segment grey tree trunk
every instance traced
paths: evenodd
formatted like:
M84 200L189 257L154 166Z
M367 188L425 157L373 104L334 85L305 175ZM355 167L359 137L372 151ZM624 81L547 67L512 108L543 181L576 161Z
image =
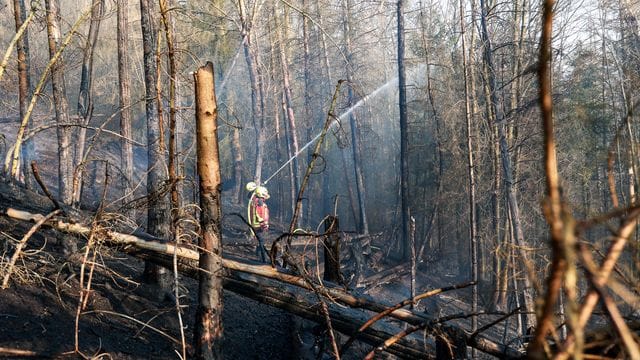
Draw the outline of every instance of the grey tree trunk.
M166 161L161 144L163 134L160 131L160 121L156 99L157 73L155 55L156 33L149 0L140 0L141 23L143 46L143 53L145 84L145 99L147 123L147 154L148 160L147 183L148 202L147 223L147 229L150 234L163 238L171 238L169 204L166 189L162 189L167 176ZM146 261L144 273L145 281L158 285L165 290L169 288L169 279L166 269Z
M259 60L256 50L251 47L251 28L252 24L248 14L243 0L238 0L238 5L240 14L241 28L241 34L245 59L249 72L249 76L251 85L252 111L256 139L255 143L256 160L254 180L259 183L261 179L264 153L264 145L266 138L266 132L264 120L264 90L263 86L262 75L258 67Z
M234 197L238 202L242 202L244 198L243 195L243 169L242 165L243 163L243 159L242 148L240 140L240 130L237 126L233 130L233 141L232 141L234 160L234 179L235 183L234 192L235 196Z
M469 200L469 228L470 248L471 270L471 279L474 283L472 290L472 308L471 312L475 315L478 311L478 243L476 223L476 184L473 145L472 120L468 69L465 34L466 30L464 19L464 5L463 0L459 0L460 12L460 19L463 68L465 103L465 111L467 147L468 182ZM478 324L477 316L472 316L472 331L476 332ZM475 358L475 350L472 350L472 357Z
M299 174L300 168L298 157L294 155L299 152L299 145L297 133L297 127L295 114L293 108L293 97L291 88L290 77L291 77L288 62L289 61L284 43L287 39L287 31L280 30L289 26L286 21L286 15L283 25L278 20L278 16L274 5L273 9L275 24L275 30L277 33L278 51L282 73L283 89L282 87L283 99L283 109L287 123L287 142L289 146L289 154L293 159L289 166L290 170L292 197L292 209L295 209L295 197L300 187L300 178ZM299 225L295 224L296 228Z
M133 172L134 167L133 160L133 149L132 144L129 140L132 136L132 121L130 107L131 107L129 57L128 50L129 46L128 17L128 0L117 0L117 7L118 67L119 89L120 123L120 132L123 137L121 141L121 158L124 174L123 185L124 195L123 200L125 204L133 198L132 190Z
M172 228L175 233L176 225L179 216L180 202L178 189L177 154L178 156L177 145L177 137L176 133L177 121L176 117L177 115L177 70L175 44L175 34L172 23L172 19L169 12L169 5L166 0L159 0L160 11L168 52L169 78L169 127L168 166L168 172L170 184L170 201L172 212Z
M51 78L57 128L58 148L58 158L59 162L58 171L58 185L59 197L62 202L70 205L72 201L73 156L72 140L72 128L70 125L69 107L66 95L66 90L64 74L64 62L60 58L53 66L51 70ZM51 58L54 57L61 43L60 15L59 0L45 0L49 53Z
M401 255L404 260L409 260L411 253L411 247L408 240L409 226L409 193L408 134L408 115L406 99L406 79L404 59L405 47L404 20L404 0L397 0L397 55L399 95L400 135L400 151L401 173L400 186L401 208L401 237L400 241L401 247Z
M312 77L309 28L308 20L307 16L303 16L302 22L303 44L303 59L304 81L304 101L303 112L307 130L306 133L306 142L311 141L313 137L314 112L312 110ZM310 201L306 207L307 219L312 222L313 211L315 211L315 207L316 201ZM312 192L316 193L320 193L322 184L324 183L326 176L321 181L320 179L321 184L315 184L312 186L315 190ZM309 8L307 0L302 0L302 8L305 13L309 13ZM318 201L325 201L322 199Z
M24 32L17 43L18 77L20 119L23 119L27 111L27 106L31 91L30 66L30 59L28 35L28 31L26 28ZM30 139L25 141L23 148L22 160L23 164L22 173L25 185L29 188L29 166L34 150L33 142ZM26 20L26 10L24 0L13 0L15 27L17 32ZM30 121L28 124L30 130L33 127Z
M201 269L199 283L199 298L194 335L195 359L222 359L222 341L223 337L222 316L223 305L222 274L221 207L219 152L217 137L217 109L214 86L213 64L209 62L196 72L195 76L198 174L200 178L200 206L202 210L200 223L202 232L199 242L199 268Z
M94 0L92 4L90 25L84 51L79 93L77 105L77 121L82 125L78 131L78 137L75 146L75 163L78 167L74 172L74 177L73 200L75 206L78 206L81 199L82 187L82 174L85 166L84 162L86 134L87 130L86 126L89 124L93 111L92 89L93 79L93 63L94 53L98 37L100 25L104 12L104 0Z
M360 130L357 124L355 115L352 111L349 115L349 119L351 131L351 139L353 162L356 184L356 191L358 207L357 231L365 235L369 233L368 224L366 213L365 183L362 168L362 164L360 146ZM346 54L350 64L353 58L351 44L351 29L350 22L352 21L351 10L352 2L347 0L345 4L344 32L346 50ZM352 66L347 66L347 80L350 85L348 89L348 102L350 108L354 103Z

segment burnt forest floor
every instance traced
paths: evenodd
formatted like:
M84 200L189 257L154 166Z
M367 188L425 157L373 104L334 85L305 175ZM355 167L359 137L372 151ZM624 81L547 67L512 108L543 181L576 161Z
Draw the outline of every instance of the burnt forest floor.
M187 345L187 356L191 357L192 332L197 302L197 281L180 275L177 280L180 318L178 314L175 292L165 292L156 287L144 283L142 277L145 262L100 244L85 259L86 239L73 238L78 248L70 250L62 246L62 236L69 236L44 226L31 237L12 271L8 289L0 289L0 358L44 358L181 359L182 337ZM223 355L229 359L316 359L321 337L315 335L321 327L276 308L257 302L225 290L223 313L224 336ZM415 309L436 317L461 315L454 323L469 330L469 319L463 315L470 313L470 288L441 294L420 302ZM223 252L236 258L256 262L255 243L236 216L226 215L223 219ZM391 305L410 297L408 271L403 274L364 288L349 288L358 296L368 296L383 304ZM451 261L432 261L420 265L417 280L418 292L465 282L464 276L457 275ZM17 243L34 224L0 216L0 281L6 276L8 264ZM12 187L4 185L0 187L0 198L11 206L45 214L52 210L50 200L32 193L22 200L10 195ZM392 268L397 264L386 261L388 254L382 253L385 236L376 236L366 257L365 278ZM503 324L487 335L497 342L507 342L513 335L514 320ZM372 349L371 345L357 344L342 358L359 359ZM89 282L88 300L78 315L81 280L85 285ZM342 273L349 279L354 270L347 254ZM277 224L266 240L268 246L281 231L283 225ZM242 212L243 206L225 204L226 214ZM32 352L24 355L6 355L18 350ZM375 358L395 358L384 353ZM342 343L347 339L343 334L338 341ZM451 258L452 254L444 254L444 258ZM180 332L180 321L185 332Z

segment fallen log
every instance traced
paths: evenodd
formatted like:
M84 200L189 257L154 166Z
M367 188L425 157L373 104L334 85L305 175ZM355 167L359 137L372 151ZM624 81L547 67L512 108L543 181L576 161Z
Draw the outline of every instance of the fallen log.
M258 284L231 279L225 279L225 288L244 296L285 310L296 315L320 324L324 323L324 317L316 303L306 300L291 293L285 292L278 288L269 287ZM387 349L388 352L402 358L415 359L432 358L435 352L431 346L421 341L420 337L415 338L406 338ZM356 330L359 322L365 319L361 317L355 318L354 313L347 308L335 306L328 306L332 325L334 329L345 334L351 333ZM382 343L393 334L392 332L370 328L363 333L359 339L375 347Z
M317 303L287 287L292 285L274 278L262 276L255 276L255 273L227 268L223 277L223 285L225 289L259 302L282 309L293 314L320 324L324 324L324 317ZM341 306L329 305L329 312L333 327L344 334L349 334L357 330L359 324L365 321L368 315L358 310ZM422 359L429 358L434 352L433 347L423 341L422 337L416 337L406 339L385 350L401 358L412 359ZM128 254L140 259L153 262L166 267L173 266L171 255L129 246L124 251ZM359 336L358 340L375 347L393 335L397 327L390 328L385 329L368 329ZM188 259L178 262L178 269L181 274L194 279L198 278L200 270L196 261ZM250 267L267 267L258 265L246 265ZM260 272L264 275L268 272Z
M199 256L196 250L164 241L146 240L154 237L148 236L143 237L109 230L100 230L98 235L115 245L123 246L125 251L134 252L135 248L171 256L176 255L180 260L180 264L185 266L190 262L197 261ZM311 286L303 279L297 276L285 273L266 265L253 265L229 259L223 258L223 267L227 269L265 277L310 290ZM320 289L323 295L333 300L355 308L363 309L379 313L385 311L388 307L371 300L354 296L337 288L324 287ZM516 350L480 336L466 337L467 345L499 358L512 359L521 358L525 355ZM456 326L440 324L427 315L415 313L405 309L396 309L388 315L413 325L420 325L430 332ZM80 235L88 235L90 231L89 227L85 225L58 220L48 224L58 230ZM11 208L5 208L5 215L15 219L26 221L39 221L45 216ZM358 328L357 321L353 319L351 333ZM190 265L194 270L197 266Z
M410 270L409 263L404 263L379 272L375 274L364 279L360 284L366 288L370 288L394 281L408 274Z

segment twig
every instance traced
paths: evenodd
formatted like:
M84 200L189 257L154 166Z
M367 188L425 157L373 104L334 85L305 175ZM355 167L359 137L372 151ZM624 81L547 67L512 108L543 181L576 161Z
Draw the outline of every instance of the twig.
M96 250L94 249L89 275L89 278L85 290L84 283L85 269L89 254L94 243L95 235L98 228L98 224L104 212L104 204L109 183L109 179L108 164L105 168L105 179L99 208L94 217L92 224L88 241L80 268L79 291L78 305L76 309L75 324L75 332L74 337L75 345L74 349L76 353L81 354L79 347L79 324L81 312L86 306L90 293L92 276L95 265Z
M322 312L325 318L325 322L334 354L336 360L340 360L340 352L337 343L335 333L333 329L328 307L326 303L322 297L322 293L318 287L307 275L305 271L299 263L295 261L290 254L284 254L285 258L289 264L293 265L299 273L311 288L320 303Z
M429 324L429 322L422 323L424 324L409 327L386 340L385 340L383 344L371 350L364 358L365 360L369 360L373 359L375 354L383 351L387 349L401 339L415 332L426 328Z
M21 253L22 248L26 245L26 243L31 236L46 222L53 217L62 212L60 209L57 209L52 212L41 218L37 221L23 237L18 244L14 253L7 267L6 273L2 285L2 289L6 289L8 287L8 283L15 264Z
M615 303L603 285L597 282L597 272L596 274L597 268L590 253L587 248L583 246L580 252L587 269L587 275L593 287L599 294L611 319L612 322L623 342L627 351L629 358L636 359L640 359L640 350L637 343L634 339L620 312Z
M604 286L607 282L629 238L635 230L637 220L640 215L640 208L635 207L631 210L616 233L615 239L609 248L606 256L597 272L597 274L592 281L594 286ZM579 319L579 323L583 326L586 324L598 301L599 295L596 289L591 289L585 296L580 310ZM576 338L570 333L564 343L563 350L556 355L553 359L567 359L574 349Z
M49 358L49 356L45 356L36 352L29 350L24 350L12 348L2 347L0 347L0 356L4 357L5 356L33 357L44 358Z
M470 339L472 339L479 335L482 332L492 327L517 313L519 313L522 308L523 307L517 307L517 308L495 320L481 327L471 334L469 336Z
M44 183L39 173L37 163L34 159L30 164L34 176L37 182L43 191L46 196L51 200L56 208L61 210L63 209L59 202L57 200L50 192Z
M356 339L358 334L361 333L378 321L387 316L396 310L418 301L447 291L459 289L474 285L475 281L436 289L425 292L414 297L406 299L390 307L367 320L345 343L340 350L340 354L343 354L351 345Z
M143 326L141 330L145 328L149 328L150 330L154 331L170 340L179 345L181 345L181 341L177 339L163 331L152 326L142 321L128 315L115 312L106 310L93 310L83 313L85 314L100 313L112 315L119 316L132 321Z

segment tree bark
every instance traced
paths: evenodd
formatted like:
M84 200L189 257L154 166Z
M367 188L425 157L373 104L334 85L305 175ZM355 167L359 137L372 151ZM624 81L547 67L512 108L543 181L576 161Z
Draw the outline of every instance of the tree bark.
M81 200L82 180L82 175L85 164L84 163L85 144L87 127L91 118L93 110L92 90L93 78L93 63L94 53L97 42L101 21L104 14L104 0L94 0L92 3L91 16L91 20L85 45L81 75L80 86L77 105L77 120L82 126L79 128L77 141L75 145L75 159L74 164L79 167L74 170L73 193L73 200L74 206L78 206Z
M287 123L287 135L290 146L290 155L293 159L290 165L293 198L292 199L292 208L295 208L295 195L300 187L300 175L299 177L300 166L296 155L299 151L298 134L295 114L293 108L293 98L290 80L290 72L288 62L289 60L286 52L286 48L284 43L287 39L287 32L280 30L289 26L286 22L286 15L284 24L280 24L276 10L274 5L273 10L275 22L275 30L277 34L278 50L282 72L282 76L283 86L282 90L283 94L283 108ZM298 227L299 223L294 225Z
M179 216L180 202L178 189L177 158L177 145L176 130L177 122L176 118L177 112L176 105L177 96L176 92L177 84L177 72L175 42L175 33L171 25L171 18L168 5L166 0L159 0L161 18L168 50L169 80L169 135L168 158L168 171L170 186L170 200L172 212L172 228L175 233L176 229L176 224ZM178 237L178 234L174 234Z
M58 188L59 196L63 203L68 205L72 203L72 181L73 175L72 130L70 123L69 109L66 93L66 88L64 74L64 64L61 58L51 67L51 78L57 128L58 148ZM45 0L48 41L50 58L54 58L61 43L60 12L59 5L59 0Z
M410 258L411 251L408 239L409 229L409 167L408 158L409 154L408 143L408 115L406 99L406 79L404 59L405 49L404 18L404 0L397 0L397 57L399 96L400 134L400 157L401 167L400 186L401 208L401 235L400 242L401 256L405 261Z
M349 112L349 120L351 131L351 142L353 161L358 209L358 217L356 223L356 229L358 233L366 235L369 233L368 224L366 213L365 183L362 168L362 164L360 146L360 130L357 124L354 112ZM352 4L351 0L347 0L344 5L344 31L346 55L351 65L353 58L351 43L351 10ZM352 70L353 66L347 66L347 81L349 82L348 93L348 105L350 109L355 104L353 90L353 77Z
M255 144L256 160L254 176L254 180L259 184L261 179L264 153L264 143L266 139L266 132L264 120L264 88L262 75L258 67L259 60L257 50L252 49L251 36L251 31L252 23L247 12L244 0L238 0L239 14L240 12L241 32L245 60L247 64L251 86L252 114L255 132Z
M323 238L324 252L324 272L323 279L330 282L339 283L341 282L340 266L340 236L339 221L337 217L332 216L328 216L325 221L325 232L328 234Z
M214 86L213 64L209 62L204 66L199 68L195 75L196 107L198 174L200 178L200 206L202 210L200 223L202 235L199 241L199 268L201 269L199 287L199 301L196 316L196 325L194 334L196 358L201 359L222 359L222 338L223 334L222 321L222 278L221 207L221 195L219 157L217 134L217 107Z
M471 281L475 283L472 290L472 313L478 313L478 243L476 223L476 183L473 144L472 122L469 80L468 75L468 69L465 34L466 30L464 19L464 5L463 0L459 0L460 14L461 40L462 49L463 69L463 75L465 102L465 108L466 134L468 176L469 208L469 228L471 271ZM477 331L478 321L476 316L472 316L472 331ZM471 356L475 358L475 353Z
M155 58L156 33L149 0L140 0L141 21L145 84L145 99L147 123L147 153L148 161L147 184L148 203L147 222L147 229L150 234L162 238L171 238L169 205L166 190L162 187L166 178L166 162L162 146L162 134L160 130L160 122L156 98L157 94L157 72ZM163 289L169 289L169 280L167 270L147 261L144 272L146 282L158 284Z
M128 0L117 0L117 6L118 66L120 118L120 134L124 137L121 140L121 160L124 174L123 185L123 189L124 193L123 202L127 203L133 198L132 187L134 165L133 162L133 148L130 140L132 137L132 129L130 83L129 57L128 50L129 46L128 15Z
M30 94L31 89L30 66L30 57L28 35L28 31L26 28L17 42L18 78L20 119L23 119L27 112L27 100ZM22 157L24 166L22 170L25 185L29 188L29 166L34 150L34 146L32 140L26 140L24 146L23 151L24 153ZM25 0L13 0L15 27L17 32L24 23L26 19ZM29 131L32 126L29 122Z

